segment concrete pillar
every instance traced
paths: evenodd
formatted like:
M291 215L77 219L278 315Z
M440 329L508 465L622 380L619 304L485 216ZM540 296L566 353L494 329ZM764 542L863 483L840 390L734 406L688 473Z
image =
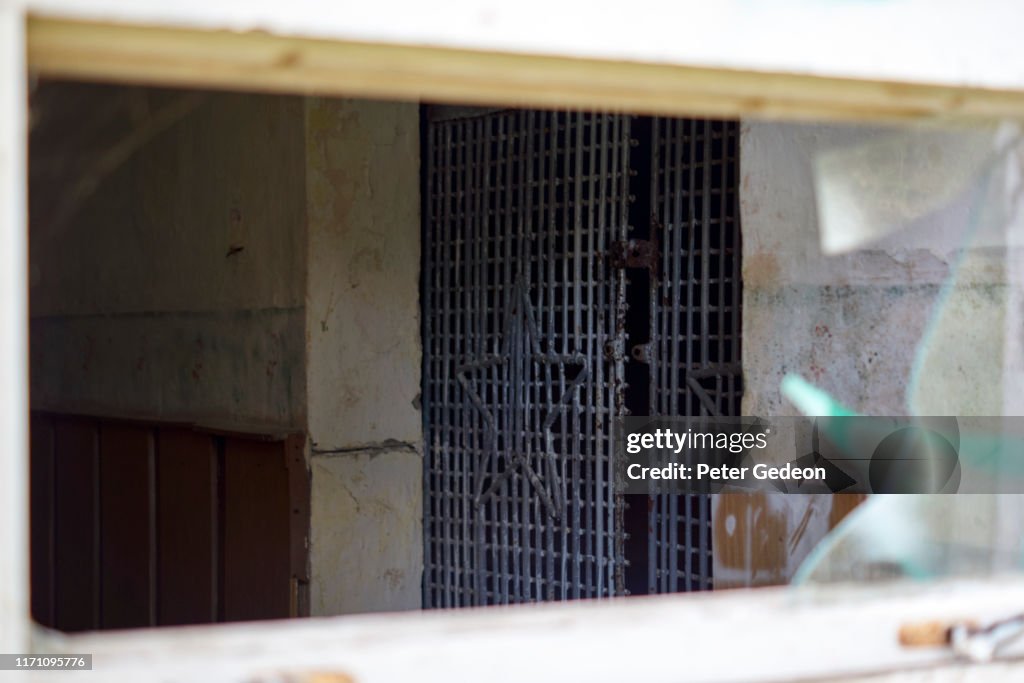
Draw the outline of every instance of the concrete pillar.
M307 321L307 397L312 481L311 565L311 613L321 615L418 608L421 604L422 546L422 429L419 405L421 355L419 317L420 228L418 105L309 98L306 110L308 240Z

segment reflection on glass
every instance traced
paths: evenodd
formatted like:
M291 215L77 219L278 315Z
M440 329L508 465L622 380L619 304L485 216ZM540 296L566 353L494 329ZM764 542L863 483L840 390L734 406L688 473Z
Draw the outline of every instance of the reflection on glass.
M852 259L881 245L894 257L915 249L915 258L907 258L907 286L914 284L913 269L930 268L941 273L926 324L916 343L903 402L906 414L932 429L938 423L932 415L988 416L984 429L959 428L953 439L963 471L1010 482L1024 474L1024 440L1013 427L1002 428L999 417L1024 415L1024 262L1019 256L1024 230L1020 209L1024 147L1016 124L969 129L887 130L855 135L851 144L819 152L813 166L821 252ZM874 495L841 523L806 559L794 579L795 584L827 582L986 575L1021 569L1024 558L1024 495ZM870 382L864 388L857 411L848 407L859 400L821 387L843 385L828 378L827 371L812 382L795 374L784 377L781 394L804 414L828 417L885 413L892 408L872 411ZM934 264L920 254L934 254Z

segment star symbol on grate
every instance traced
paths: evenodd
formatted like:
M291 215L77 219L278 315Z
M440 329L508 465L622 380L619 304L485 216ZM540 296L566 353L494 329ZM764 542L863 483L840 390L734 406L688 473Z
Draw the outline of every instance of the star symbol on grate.
M483 418L485 433L484 449L485 457L478 479L475 504L479 507L498 494L504 482L521 472L531 484L551 517L560 518L564 504L558 457L554 449L551 428L557 418L569 407L576 404L577 390L587 379L589 371L586 355L578 354L559 354L544 350L527 287L520 276L515 282L508 302L499 354L483 355L456 368L458 380ZM504 408L501 425L494 409ZM568 378L570 368L578 368L574 376ZM556 396L563 381L567 380L560 395ZM542 388L547 400L539 398ZM498 472L488 480L487 474Z

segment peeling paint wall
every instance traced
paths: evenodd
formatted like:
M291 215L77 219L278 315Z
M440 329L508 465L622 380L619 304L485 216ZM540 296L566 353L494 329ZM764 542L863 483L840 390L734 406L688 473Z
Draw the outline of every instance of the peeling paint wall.
M239 429L302 428L305 424L305 188L302 98L216 93L182 93L154 89L50 83L33 104L41 120L32 137L31 306L31 388L33 409L225 424ZM75 122L46 119L50 111L76 114Z
M420 268L419 117L416 104L310 99L306 101L306 130L309 225L307 303L307 377L312 480L311 611L315 615L418 608L421 604L422 546L422 425L419 407L420 375L419 276Z
M785 374L798 373L857 411L877 415L908 415L906 388L917 347L961 243L971 206L963 196L858 251L830 257L821 252L813 164L819 153L879 139L891 131L869 128L744 122L741 131L741 201L744 267L743 362L746 390L742 407L745 415L781 416L797 413L778 391ZM956 296L948 301L950 319L963 329L943 349L942 372L929 375L924 396L916 409L924 414L1000 414L1000 362L1006 288L1005 251L979 244L965 259ZM721 496L715 503L716 586L764 585L788 581L811 549L846 510L849 502L825 497L768 496L756 501L742 496ZM949 168L948 149L938 146L925 150L938 175Z

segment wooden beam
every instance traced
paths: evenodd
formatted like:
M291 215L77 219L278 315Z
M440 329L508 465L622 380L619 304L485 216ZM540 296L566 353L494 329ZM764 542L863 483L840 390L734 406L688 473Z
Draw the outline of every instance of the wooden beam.
M1024 115L1024 91L717 68L414 45L303 38L266 33L142 26L37 17L28 23L28 57L30 68L41 76L191 87L433 101L495 106L569 107L622 110L650 114L840 120L906 120L979 121Z

